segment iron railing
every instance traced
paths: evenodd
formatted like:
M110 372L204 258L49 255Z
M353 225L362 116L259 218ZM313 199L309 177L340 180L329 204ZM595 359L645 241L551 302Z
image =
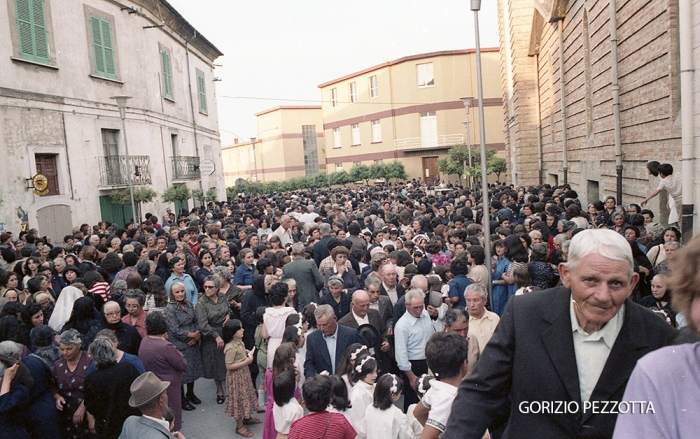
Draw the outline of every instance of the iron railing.
M129 184L128 175L129 170L131 174L132 184L137 185L151 184L150 161L150 157L145 155L130 155L131 168L129 168L126 155L113 155L111 156L102 156L98 157L98 163L100 174L100 186L126 186Z
M172 158L173 162L173 178L176 180L181 180L198 179L201 177L200 166L200 161L199 157L191 156L177 156Z
M432 148L443 147L448 147L464 143L464 136L461 134L448 134L446 135L439 135L435 138L431 139L425 139L420 137L416 138L406 138L394 140L394 146L396 150L407 149Z

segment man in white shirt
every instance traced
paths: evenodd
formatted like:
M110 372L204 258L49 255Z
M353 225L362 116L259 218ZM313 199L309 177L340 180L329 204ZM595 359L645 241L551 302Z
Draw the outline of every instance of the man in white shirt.
M496 313L486 310L485 305L486 305L488 296L485 289L480 284L470 284L466 289L464 294L467 304L467 310L469 314L469 333L471 337L475 337L478 343L479 349L479 354L481 354L494 332L499 322L499 317Z
M291 231L291 218L287 215L283 215L280 220L280 224L278 228L273 231L273 235L279 236L281 243L282 247L284 247L288 244L293 244L293 239Z

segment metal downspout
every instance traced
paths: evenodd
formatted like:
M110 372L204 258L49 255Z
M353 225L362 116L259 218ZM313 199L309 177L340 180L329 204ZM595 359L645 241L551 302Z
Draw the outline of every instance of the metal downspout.
M681 116L682 172L682 208L681 227L683 234L683 240L686 244L693 235L695 189L694 184L695 167L694 148L694 119L693 115L694 99L693 81L694 77L692 30L692 19L693 13L690 1L679 1L679 9L680 61Z
M568 184L568 149L567 126L566 119L567 115L566 108L565 75L564 64L564 52L563 29L563 19L558 21L559 54L560 74L561 106L562 128L562 159L564 184Z
M609 8L610 12L610 30L611 52L611 84L613 103L614 137L615 149L616 171L616 200L618 205L622 205L622 174L623 170L622 159L621 131L620 118L619 86L618 79L618 44L616 16L616 0L610 0Z
M540 89L539 66L539 52L535 57L535 67L536 89L536 103L537 125L537 146L538 168L538 183L541 187L543 183L543 156L542 133L541 103L540 98Z

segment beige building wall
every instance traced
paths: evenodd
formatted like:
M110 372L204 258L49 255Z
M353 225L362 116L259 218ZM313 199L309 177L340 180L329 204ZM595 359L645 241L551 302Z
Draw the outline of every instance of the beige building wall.
M222 148L226 186L233 186L238 179L249 181L280 181L325 171L325 160L321 108L317 106L284 106L270 109L256 114L258 130L255 146L249 141L226 146ZM306 166L304 148L304 135L303 128L305 127L312 127L316 144L317 167Z
M328 172L342 169L348 171L357 163L370 164L380 160L386 162L398 160L404 163L409 177L434 180L436 174L436 160L445 156L451 146L468 142L464 122L467 118L461 96L473 96L469 115L471 144L476 147L479 142L477 100L476 58L474 49L439 52L410 56L378 65L356 73L319 85L321 91ZM484 81L485 129L487 146L502 151L504 147L498 49L482 49L482 69ZM373 124L380 124L381 140L373 137ZM434 132L429 136L421 135L421 112L425 117L423 130ZM376 81L376 93L371 93L372 81ZM353 130L359 131L359 139L353 137ZM434 166L425 177L431 162ZM433 79L433 83L426 83L429 76ZM426 120L434 116L434 121Z

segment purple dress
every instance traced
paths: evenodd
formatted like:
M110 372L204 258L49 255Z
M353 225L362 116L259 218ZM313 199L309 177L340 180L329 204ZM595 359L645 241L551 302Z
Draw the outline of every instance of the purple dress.
M168 341L163 339L146 336L143 339L139 351L139 357L142 361L147 371L151 371L161 380L171 382L167 390L169 406L175 413L174 431L180 431L182 424L181 389L181 380L183 373L187 371L188 365L183 355L173 344Z
M275 427L273 411L275 402L274 403L273 386L273 374L270 369L266 369L265 374L265 388L267 397L262 439L276 439L278 433ZM301 393L298 387L294 394L295 398L301 401Z

